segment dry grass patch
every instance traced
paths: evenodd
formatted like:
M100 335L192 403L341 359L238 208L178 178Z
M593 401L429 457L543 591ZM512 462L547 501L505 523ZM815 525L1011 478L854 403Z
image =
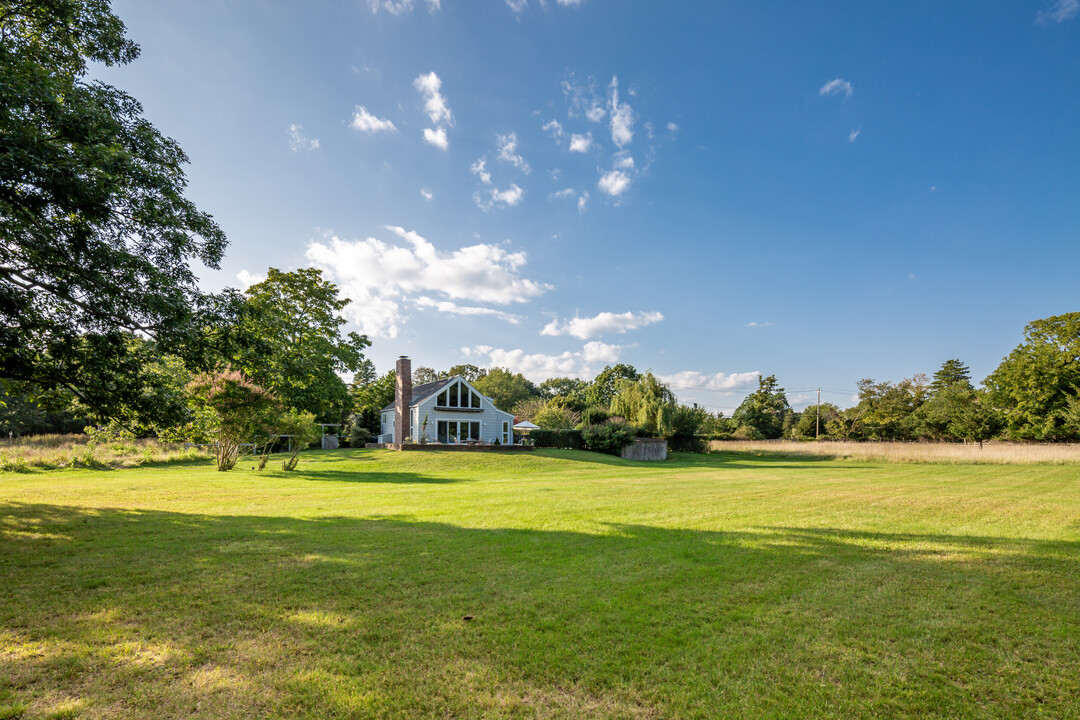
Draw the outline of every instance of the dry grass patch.
M142 465L199 460L208 456L196 448L175 444L163 443L154 438L104 441L92 439L85 435L69 434L33 436L7 442L0 441L0 472L26 472L38 470L73 468L114 469L137 467Z
M757 455L777 455L815 457L824 459L857 460L880 462L982 464L1065 464L1080 463L1080 444L1041 444L987 443L982 446L971 444L827 441L810 442L788 441L715 441L710 442L710 452L751 453Z

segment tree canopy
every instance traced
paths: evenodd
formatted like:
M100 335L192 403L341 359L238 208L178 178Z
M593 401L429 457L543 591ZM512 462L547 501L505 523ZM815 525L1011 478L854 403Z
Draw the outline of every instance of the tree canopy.
M206 327L224 324L235 310L235 295L211 298L198 291L191 260L216 269L226 246L225 235L213 220L184 196L186 155L174 141L162 135L143 116L139 102L116 88L86 79L88 63L125 64L137 58L140 49L126 37L124 25L102 0L0 0L0 308L0 366L5 377L34 383L46 390L66 387L99 412L110 415L119 404L137 405L149 381L139 370L146 352L177 354L195 366L205 357ZM131 344L131 336L153 339L151 346Z
M285 272L270 267L266 280L248 288L246 307L240 331L255 343L236 357L236 365L257 383L272 390L284 406L311 413L322 422L338 422L349 401L348 387L338 374L371 369L364 365L363 350L371 344L366 337L351 331L342 337L341 328L346 322L339 314L350 300L338 297L338 286L323 279L320 270L308 268Z
M759 377L759 388L748 396L733 413L733 420L738 426L750 429L768 439L781 438L785 416L791 412L784 389L780 387L774 374L766 377Z
M540 395L535 385L521 374L512 372L508 369L495 367L491 369L484 375L472 383L478 391L491 398L496 407L507 410L515 406L519 401Z
M1076 435L1068 421L1071 398L1077 395L1080 384L1080 311L1033 321L1026 326L1024 332L1025 341L1015 348L985 381L992 403L1004 412L1007 431L1011 437L1018 439L1054 440L1070 438Z

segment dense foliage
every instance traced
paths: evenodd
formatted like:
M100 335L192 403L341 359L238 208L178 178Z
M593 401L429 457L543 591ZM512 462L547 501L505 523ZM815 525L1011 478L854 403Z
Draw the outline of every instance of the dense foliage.
M114 87L87 79L88 63L125 64L137 58L140 48L126 37L124 25L101 0L1 0L0 9L0 362L3 378L33 384L41 394L64 388L101 416L160 414L156 395L145 392L155 379L145 372L149 357L175 354L193 368L206 367L207 354L224 338L216 330L234 318L238 299L232 292L213 298L199 291L191 262L217 268L227 241L213 219L184 197L186 155L175 142L159 133L143 116L139 102ZM135 335L154 342L133 343Z
M236 366L257 383L272 390L285 406L314 414L321 422L340 422L342 410L349 402L348 387L338 374L365 369L363 350L371 344L366 337L353 332L342 334L341 328L346 322L339 313L350 301L340 297L335 285L323 279L320 270L308 268L285 272L270 267L267 279L248 288L240 331L252 341L234 360Z
M542 448L583 449L584 443L581 430L571 429L561 429L557 430L545 429L531 430L528 436L528 441L533 447Z
M624 423L607 423L600 425L592 425L584 427L581 431L581 435L586 447L593 451L619 456L625 448L634 443L636 433L634 428Z

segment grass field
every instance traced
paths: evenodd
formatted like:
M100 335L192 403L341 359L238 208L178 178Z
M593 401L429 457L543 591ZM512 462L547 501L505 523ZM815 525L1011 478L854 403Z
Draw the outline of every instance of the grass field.
M546 451L514 456L343 450L305 454L297 472L214 471L210 461L110 471L84 469L0 475L0 718L481 718L1071 718L1080 716L1080 471L1069 465L899 464L741 455L681 456L662 464L634 464L586 452Z

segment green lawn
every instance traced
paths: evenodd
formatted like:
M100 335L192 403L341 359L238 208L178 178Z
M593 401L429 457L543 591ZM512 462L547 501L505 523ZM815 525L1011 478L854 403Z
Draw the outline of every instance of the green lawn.
M634 464L585 452L551 451L512 456L347 450L305 454L297 472L237 470L220 474L207 462L116 471L82 470L0 475L0 717L621 718L893 718L1080 717L1080 470L1076 466L885 464L729 455L683 456L663 464Z

